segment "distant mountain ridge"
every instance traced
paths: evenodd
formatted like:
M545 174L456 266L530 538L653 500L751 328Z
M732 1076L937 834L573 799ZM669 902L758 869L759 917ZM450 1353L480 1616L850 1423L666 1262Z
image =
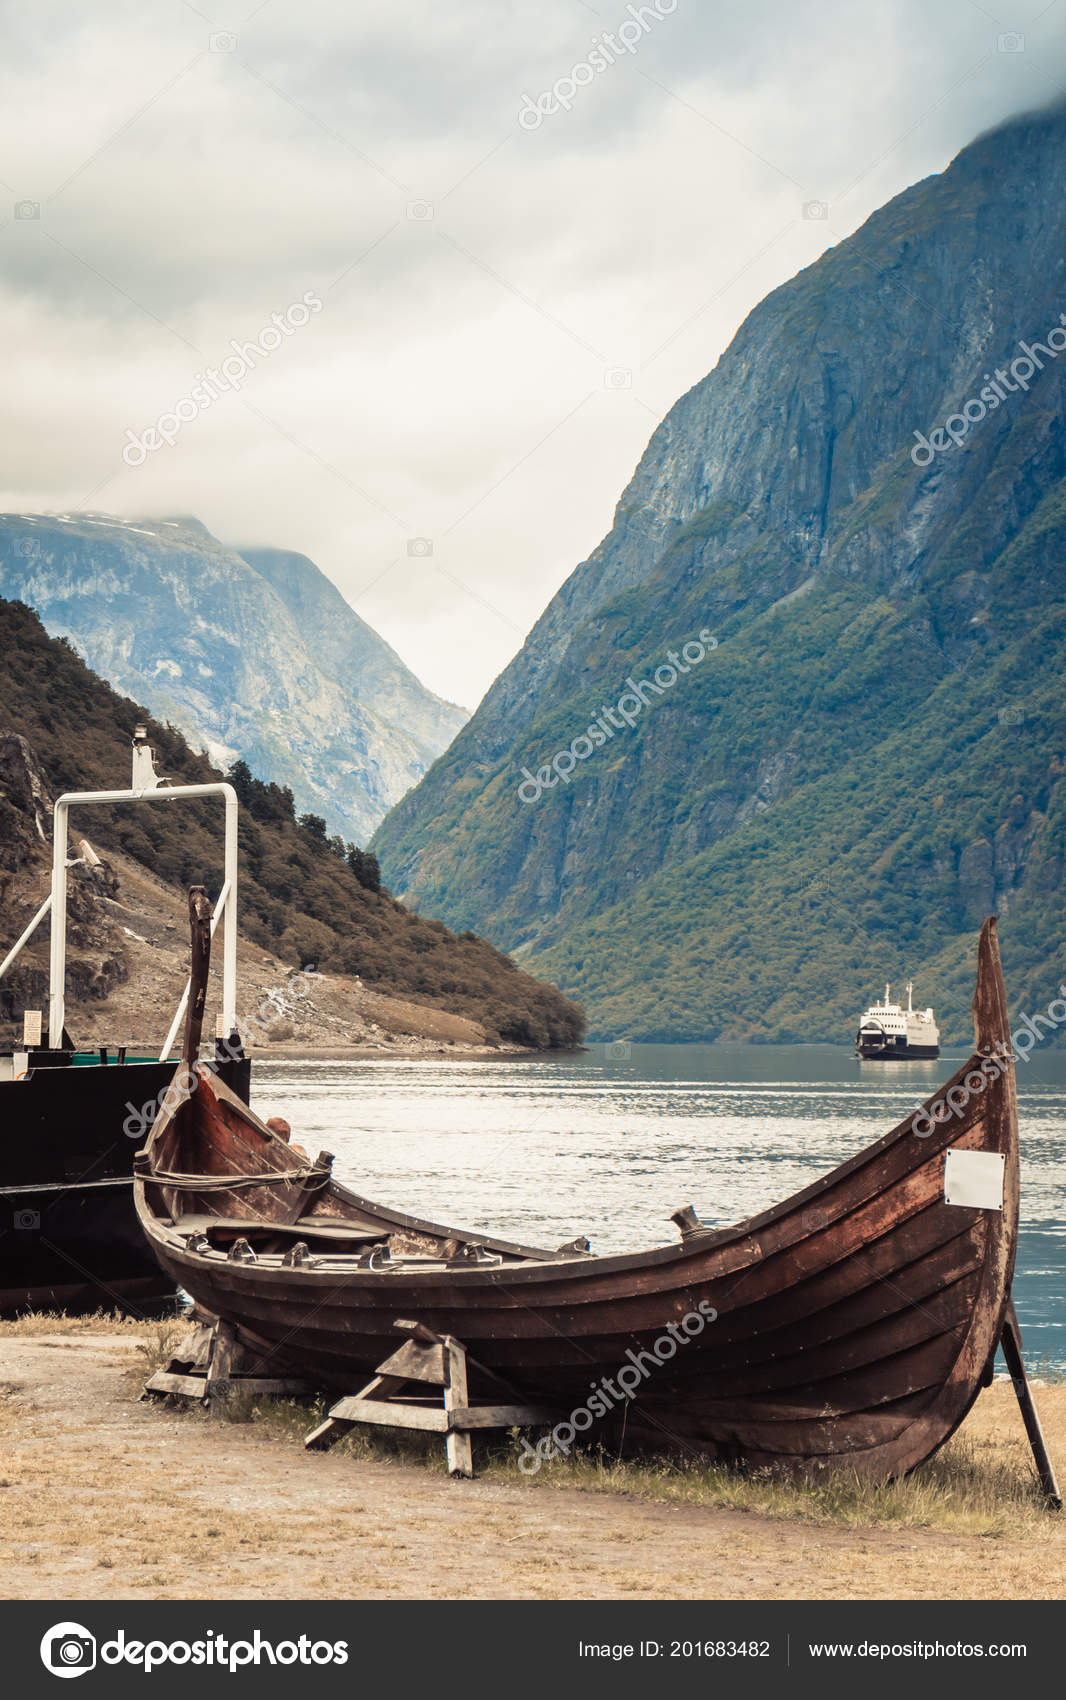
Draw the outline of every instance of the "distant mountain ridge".
M335 585L308 557L278 548L241 548L241 555L272 587L301 631L314 634L314 654L320 668L338 684L372 707L375 718L391 729L402 728L425 772L469 716L464 710L444 701L420 685L390 645L357 616Z
M0 594L35 607L51 634L71 640L96 672L173 724L223 765L239 756L267 780L291 787L299 809L324 816L331 831L364 843L385 813L423 773L465 722L465 711L431 694L306 556L261 547L239 552L223 544L193 517L133 520L91 514L0 514Z
M847 1040L877 985L911 978L950 1038L966 1034L973 938L985 913L998 911L1010 991L1032 1009L1056 996L1066 944L1062 883L1066 864L1066 353L1060 353L1066 325L1066 107L1060 104L980 136L942 173L908 189L753 310L712 372L679 400L653 435L600 546L571 575L450 749L380 827L373 843L392 888L454 927L474 926L586 1004L594 1037ZM591 751L593 719L665 661L706 627L719 647ZM524 772L550 777L535 800Z

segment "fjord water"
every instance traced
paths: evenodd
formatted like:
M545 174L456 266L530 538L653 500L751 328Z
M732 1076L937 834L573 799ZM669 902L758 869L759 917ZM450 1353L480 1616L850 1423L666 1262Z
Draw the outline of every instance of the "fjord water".
M638 1249L675 1239L670 1212L690 1203L707 1225L727 1226L787 1197L887 1131L953 1073L964 1053L944 1053L938 1061L889 1064L859 1061L841 1046L592 1045L581 1054L477 1060L376 1058L358 1061L257 1061L253 1068L253 1105L262 1115L283 1114L312 1156L323 1147L336 1153L336 1176L367 1197L443 1224L493 1232L532 1245L556 1246L584 1233L598 1252ZM1014 1292L1029 1366L1066 1365L1066 1055L1037 1055L1018 1069L1022 1159L1021 1232Z

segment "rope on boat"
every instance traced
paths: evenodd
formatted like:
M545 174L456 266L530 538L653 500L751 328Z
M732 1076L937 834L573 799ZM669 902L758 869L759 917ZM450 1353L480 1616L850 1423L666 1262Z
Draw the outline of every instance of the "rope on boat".
M317 1181L320 1188L330 1180L330 1170L321 1167L310 1166L288 1171L278 1171L260 1175L237 1174L233 1175L193 1175L154 1169L146 1178L155 1184L179 1190L207 1192L247 1188L267 1185Z

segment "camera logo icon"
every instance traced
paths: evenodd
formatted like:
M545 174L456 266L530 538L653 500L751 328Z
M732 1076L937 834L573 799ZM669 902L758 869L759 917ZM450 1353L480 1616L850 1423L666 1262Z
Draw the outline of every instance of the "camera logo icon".
M621 1040L606 1043L604 1049L605 1059L618 1060L625 1060L631 1057L632 1047L629 1041Z
M238 39L236 35L227 31L222 31L212 34L209 40L209 48L212 53L231 53L236 51L238 44Z
M408 557L424 558L432 556L434 552L433 540L425 537L417 537L407 540L406 550Z
M16 1231L37 1231L40 1227L40 1213L32 1209L25 1209L14 1212L13 1225Z
M40 1648L42 1663L53 1674L62 1678L77 1677L96 1667L96 1642L94 1636L82 1625L72 1622L64 1622L54 1626L45 1633Z
M415 200L408 203L405 210L407 219L414 221L428 221L434 219L434 206L426 200Z
M15 202L14 211L15 220L40 220L40 203L28 200Z
M632 388L633 375L631 369L619 366L613 366L606 369L604 373L604 387L609 390L627 390Z
M41 556L40 540L35 537L23 537L15 539L14 548L14 556L26 559L35 559Z
M1009 32L998 35L996 43L997 49L1000 53L1009 54L1017 54L1025 52L1025 38L1024 34L1013 32Z
M1016 706L1007 705L1000 708L998 715L1000 723L1005 726L1014 726L1024 723L1024 710Z
M829 204L820 200L810 200L803 203L802 210L802 215L805 220L824 221L828 219L829 213Z

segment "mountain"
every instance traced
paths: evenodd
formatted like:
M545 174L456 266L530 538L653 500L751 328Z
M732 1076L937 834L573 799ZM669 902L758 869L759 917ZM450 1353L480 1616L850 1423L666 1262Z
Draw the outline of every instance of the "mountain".
M441 700L421 685L388 644L357 616L331 580L306 556L272 548L241 548L241 557L269 584L313 652L318 668L365 706L382 728L380 735L396 741L402 735L415 753L406 789L424 773L468 719L467 711Z
M476 1024L489 1041L544 1047L573 1045L582 1035L582 1013L551 987L533 979L473 932L454 937L440 922L413 915L381 887L374 858L326 837L321 820L296 821L291 792L255 778L242 761L230 771L241 805L239 829L239 921L242 944L271 952L294 969L314 965L331 980L334 1011L398 1031L448 1037ZM176 731L151 720L91 672L66 640L49 638L33 609L0 599L0 895L5 953L31 918L48 890L51 797L65 790L116 788L129 783L131 733L145 719L161 772L182 783L207 783L224 777ZM163 881L170 900L191 883L204 883L214 898L221 882L221 826L217 800L185 806L175 821L169 808L96 807L75 823L106 861L129 864L120 895L131 902L128 887ZM69 982L73 995L107 999L128 977L127 958L149 942L163 944L161 911L144 923L105 909L117 889L81 868L72 886ZM44 981L38 954L19 960L0 984L0 1022L11 1019L26 1003L38 1008ZM177 966L157 955L142 961L144 1001L156 995L158 976L185 972L184 946ZM319 1020L317 1043L338 1038L336 1024ZM347 989L332 983L348 976ZM177 993L163 1001L172 1010ZM447 1023L430 1012L448 1012Z
M982 135L943 172L908 189L753 310L712 372L679 400L652 436L602 543L571 575L462 733L372 840L391 885L423 911L480 930L586 1003L593 1034L608 1038L848 1040L867 1001L886 979L910 979L952 1039L967 1033L974 935L984 913L998 911L1010 988L1028 1011L1055 999L1066 959L1063 903L1066 628L1066 203L1066 105Z
M195 518L127 520L98 514L0 514L0 594L33 605L51 633L71 639L92 668L123 693L132 694L223 764L241 755L264 778L292 789L298 808L324 816L331 830L362 841L448 744L467 716L425 689L384 641L361 620L327 578L304 556L267 548L238 552L220 543Z

